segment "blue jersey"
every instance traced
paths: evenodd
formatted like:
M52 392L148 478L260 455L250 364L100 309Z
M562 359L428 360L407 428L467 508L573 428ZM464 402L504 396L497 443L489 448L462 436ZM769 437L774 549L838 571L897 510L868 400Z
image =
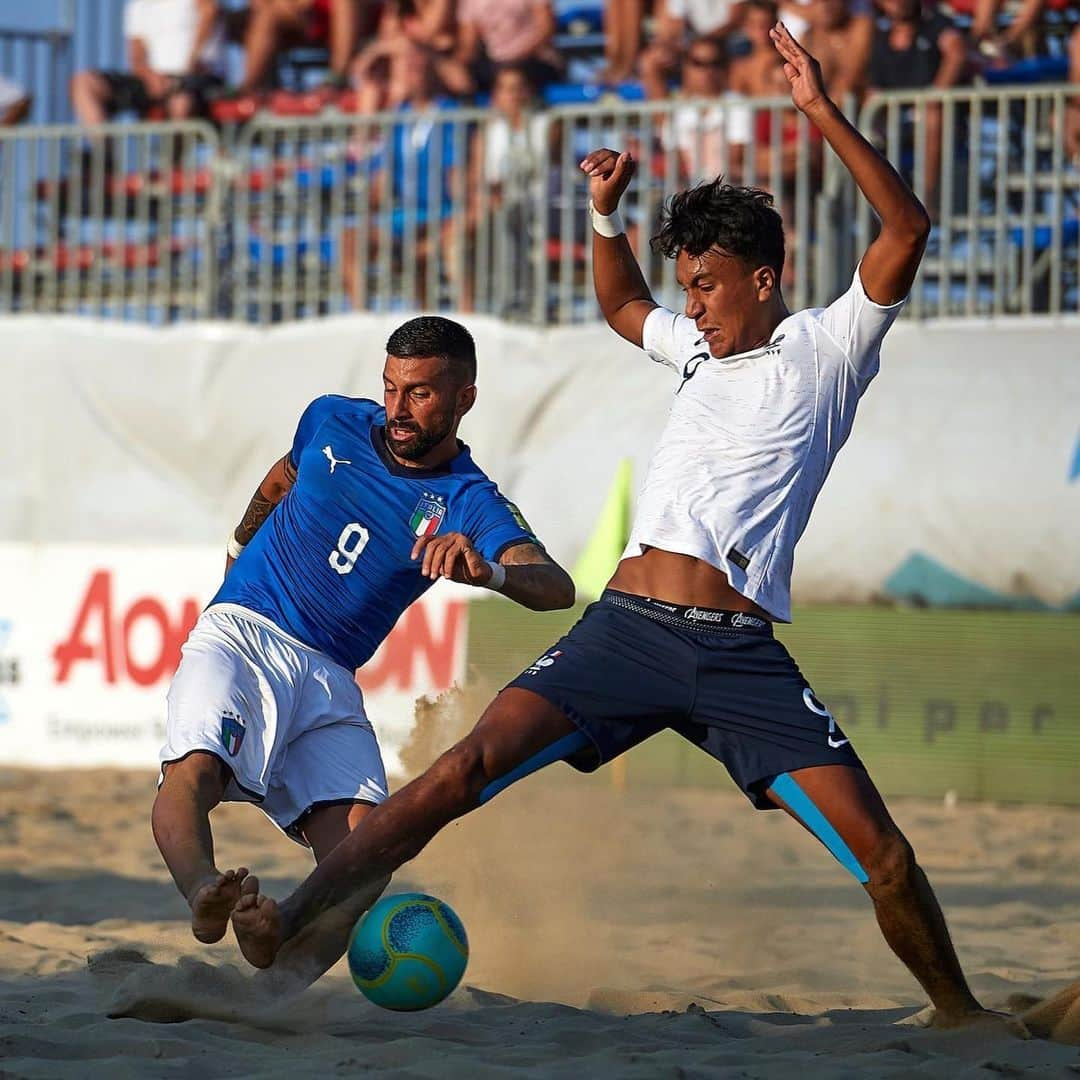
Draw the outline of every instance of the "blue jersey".
M464 533L484 558L494 561L511 545L537 541L518 511L474 463L466 446L449 462L437 468L406 468L392 457L384 442L385 411L373 401L326 395L310 404L301 418L291 452L298 478L240 556L211 603L235 603L266 617L283 630L352 670L365 664L405 610L434 583L420 574L421 561L409 559L418 536L450 532Z

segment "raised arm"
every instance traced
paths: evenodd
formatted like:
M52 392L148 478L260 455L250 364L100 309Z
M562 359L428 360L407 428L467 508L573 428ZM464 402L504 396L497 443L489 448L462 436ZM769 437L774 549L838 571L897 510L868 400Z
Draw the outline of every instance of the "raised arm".
M275 507L284 497L295 482L297 474L289 452L272 465L252 497L241 521L234 531L226 562L226 575L231 568L241 549L248 544Z
M775 46L785 61L784 70L790 84L793 104L811 120L840 159L881 221L880 233L869 246L861 261L860 277L867 296L877 304L892 305L907 296L915 276L930 229L930 219L922 204L893 168L848 121L825 92L819 63L797 43L783 24L779 22L770 33Z
M618 203L635 171L635 159L627 152L620 153L605 147L590 153L581 163L581 168L589 178L591 213L593 217L593 273L595 293L604 318L618 334L638 346L642 346L642 328L646 317L656 306L617 215Z
M469 538L460 533L449 533L441 536L421 537L413 547L413 560L422 558L422 573L431 579L445 578L474 586L494 589L530 610L553 610L571 607L575 598L575 588L569 574L538 545L531 543L516 544L502 553L497 564L487 561L473 546Z

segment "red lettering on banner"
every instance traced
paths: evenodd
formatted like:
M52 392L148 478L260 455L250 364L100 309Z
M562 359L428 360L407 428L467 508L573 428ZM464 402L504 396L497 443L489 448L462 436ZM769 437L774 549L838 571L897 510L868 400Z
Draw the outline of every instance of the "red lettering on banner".
M56 664L55 682L68 682L75 664L81 661L100 662L106 683L113 684L125 675L139 686L150 686L171 675L179 664L181 646L199 616L199 606L193 598L184 599L178 620L172 622L161 600L151 597L138 598L118 620L114 618L112 598L112 573L106 570L98 570L93 575L68 637L54 648L53 657ZM140 662L132 652L132 636L139 620L155 622L158 640L156 655L147 663ZM91 638L90 626L96 629Z
M430 673L434 691L449 688L454 677L454 663L464 622L465 601L447 601L444 610L441 630L437 637L432 627L427 610L421 604L415 604L408 610L388 637L373 663L357 672L357 680L364 690L371 691L387 688L406 690L414 688L414 664L422 656Z
M94 573L82 604L76 616L75 623L67 640L55 647L54 658L57 665L56 682L64 682L68 678L72 667L77 661L100 659L103 663L106 683L115 683L116 677L113 647L111 600L111 576L108 571L99 570ZM97 649L84 638L91 616L96 616L99 627L100 638Z

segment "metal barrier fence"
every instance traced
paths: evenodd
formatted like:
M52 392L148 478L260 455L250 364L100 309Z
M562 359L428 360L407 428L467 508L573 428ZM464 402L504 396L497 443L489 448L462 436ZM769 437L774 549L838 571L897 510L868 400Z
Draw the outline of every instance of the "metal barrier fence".
M216 131L201 123L102 126L87 140L85 130L75 126L52 126L0 131L0 311L61 312L161 323L208 318L216 314L215 282L219 261L221 187L216 174L222 156Z
M789 248L783 288L793 307L825 303L842 289L873 231L873 216L836 158L786 98L577 105L537 113L516 130L494 111L470 109L360 116L336 113L313 118L258 117L247 127L220 135L206 124L115 125L90 133L69 127L0 132L0 311L74 311L155 321L213 317L265 323L358 310L478 311L537 323L589 321L599 316L592 290L586 180L578 162L601 144L632 149L640 165L622 208L631 242L659 300L679 304L672 263L653 254L648 245L664 198L686 185L717 175L772 191L785 218ZM860 112L858 122L913 184L937 221L909 307L910 316L1078 312L1080 172L1065 161L1062 122L1071 88L1044 86L873 97Z
M1076 312L1080 306L1080 265L1077 258L1080 227L1080 167L1065 161L1063 131L1066 108L1077 87L1036 86L989 90L962 89L927 95L885 93L874 97L862 108L860 129L878 140L883 151L898 167L930 210L936 224L912 292L911 313L915 318L944 315L1015 314ZM866 244L871 234L871 213L863 200L858 208L857 246Z

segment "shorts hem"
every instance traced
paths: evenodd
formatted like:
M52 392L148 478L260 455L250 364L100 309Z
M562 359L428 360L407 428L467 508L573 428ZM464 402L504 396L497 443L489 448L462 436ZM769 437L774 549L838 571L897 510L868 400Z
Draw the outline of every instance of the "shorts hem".
M593 773L611 760L605 757L601 746L585 720L566 702L541 688L525 684L516 678L502 689L521 689L535 694L560 710L590 742L595 758L586 757L585 751L578 751L563 760L566 764L583 773Z
M300 833L300 826L306 817L315 811L336 806L355 805L368 805L374 807L379 805L382 800L376 801L369 797L356 795L349 797L340 797L316 800L311 804L287 826L279 826L285 835L306 847L310 846Z
M164 781L164 767L182 762L195 753L202 752L208 753L219 760L229 771L230 781L253 802L260 803L266 798L266 793L261 793L242 784L237 777L235 770L221 753L219 748L206 745L197 745L190 748L178 756L162 759L159 763L159 773L158 788ZM241 801L226 799L222 801Z

